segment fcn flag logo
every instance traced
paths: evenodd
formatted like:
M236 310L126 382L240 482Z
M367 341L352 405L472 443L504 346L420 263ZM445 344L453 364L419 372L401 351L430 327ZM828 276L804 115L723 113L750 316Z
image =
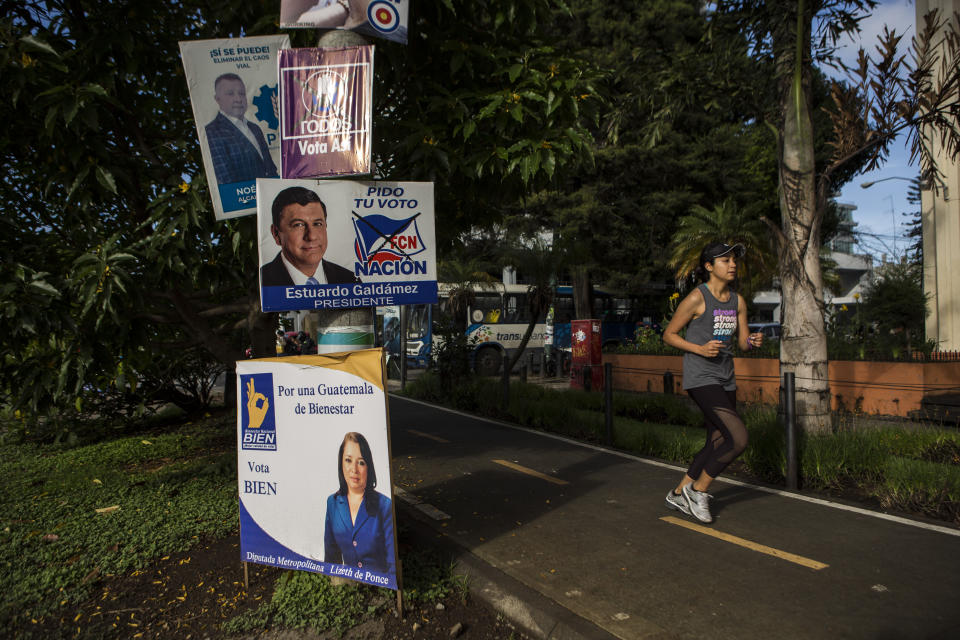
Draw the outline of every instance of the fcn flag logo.
M426 273L426 261L417 261L413 257L424 252L426 248L416 220L420 213L407 218L396 219L380 214L361 216L354 211L355 249L357 263L355 268L357 275L406 275Z

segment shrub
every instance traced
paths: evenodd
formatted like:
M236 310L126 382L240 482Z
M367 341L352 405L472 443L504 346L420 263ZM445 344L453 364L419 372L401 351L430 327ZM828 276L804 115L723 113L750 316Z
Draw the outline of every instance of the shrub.
M339 634L356 625L367 611L361 589L356 583L334 586L328 576L299 571L287 571L277 579L271 600L254 609L224 623L221 630L231 634L277 626L300 629L312 629L316 634L331 629Z
M892 456L886 460L883 470L883 481L879 492L883 506L919 511L928 515L950 519L960 524L960 466Z

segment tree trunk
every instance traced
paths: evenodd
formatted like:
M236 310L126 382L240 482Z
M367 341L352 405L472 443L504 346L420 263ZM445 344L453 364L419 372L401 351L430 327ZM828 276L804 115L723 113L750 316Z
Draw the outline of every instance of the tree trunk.
M573 297L574 299L574 311L575 319L592 319L593 309L593 292L588 267L584 265L578 265L571 268Z
M528 324L523 335L520 343L514 354L510 359L508 365L508 370L512 371L515 366L522 356L527 346L540 317L545 314L546 308L540 308L533 313L531 319Z
M822 282L820 263L822 208L816 185L813 127L810 114L810 39L811 13L802 0L793 7L793 29L784 29L780 60L782 131L780 143L779 180L783 235L780 239L780 271L783 301L783 328L780 352L781 373L794 372L796 379L796 407L798 424L808 433L830 430L830 399Z
M277 313L261 313L259 300L251 304L247 319L253 356L257 358L272 357L276 356L276 330L278 326Z

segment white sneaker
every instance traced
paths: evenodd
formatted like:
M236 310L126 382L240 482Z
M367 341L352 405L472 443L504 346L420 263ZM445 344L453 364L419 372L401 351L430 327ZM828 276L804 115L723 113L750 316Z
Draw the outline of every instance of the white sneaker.
M692 483L684 485L681 492L687 503L691 515L703 523L711 523L713 520L709 507L709 501L712 497L711 495L694 489Z
M675 494L673 490L670 490L665 499L666 506L670 509L677 510L687 515L692 515L686 500L682 494Z

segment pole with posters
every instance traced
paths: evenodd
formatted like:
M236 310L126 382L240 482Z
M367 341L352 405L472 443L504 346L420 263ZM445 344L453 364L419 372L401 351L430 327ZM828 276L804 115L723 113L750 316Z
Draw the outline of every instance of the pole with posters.
M401 606L401 572L397 561L395 515L392 492L392 461L383 349L370 349L339 354L256 359L238 362L238 476L241 556L243 561L334 576L396 590Z
M316 313L323 335L331 335L335 333L351 332L358 328L370 327L369 335L373 335L374 331L376 311L375 307L356 309L324 309ZM353 31L333 30L324 33L318 40L317 47L334 47L363 46L369 44L365 38Z

